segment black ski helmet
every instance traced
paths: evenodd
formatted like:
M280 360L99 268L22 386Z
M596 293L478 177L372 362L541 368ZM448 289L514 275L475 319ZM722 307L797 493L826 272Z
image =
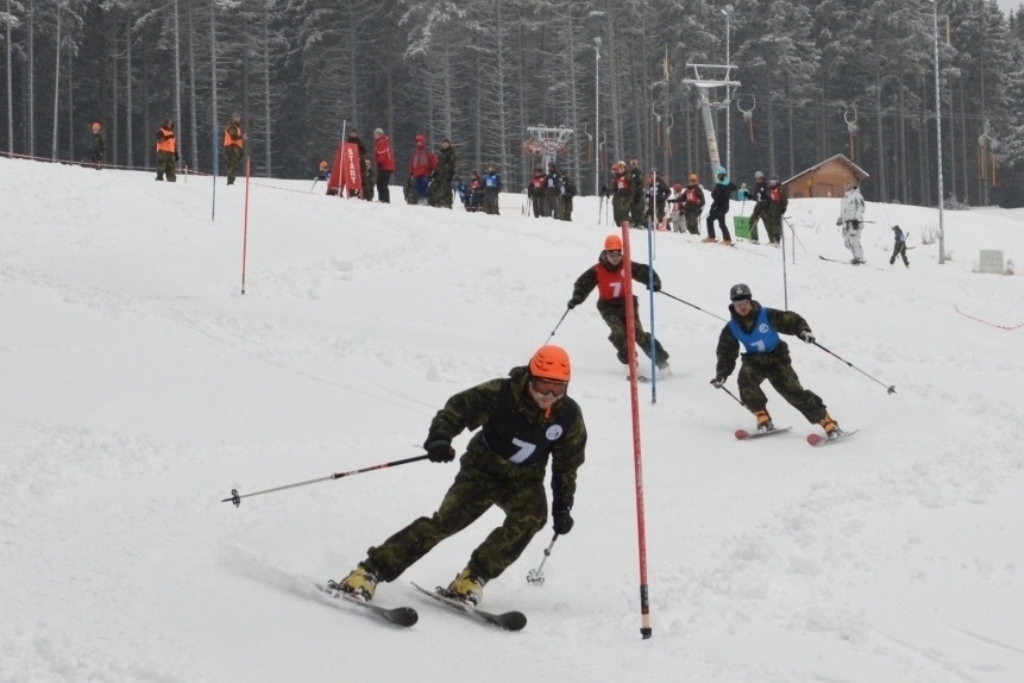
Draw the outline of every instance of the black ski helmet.
M752 296L750 288L745 284L740 283L733 286L730 290L730 300L734 302L742 300L751 300Z

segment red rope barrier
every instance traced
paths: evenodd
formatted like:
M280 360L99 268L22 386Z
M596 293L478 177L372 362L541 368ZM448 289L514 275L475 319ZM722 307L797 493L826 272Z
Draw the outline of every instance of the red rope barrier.
M1024 327L1024 323L1013 326L1005 326L991 323L979 318L970 315L963 312L956 306L954 306L957 313L963 316L989 326L1008 331L1012 331L1022 327Z

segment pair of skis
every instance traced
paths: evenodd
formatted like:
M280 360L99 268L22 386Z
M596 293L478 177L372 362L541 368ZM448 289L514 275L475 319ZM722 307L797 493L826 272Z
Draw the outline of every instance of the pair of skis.
M459 613L484 623L496 626L506 631L518 631L525 627L527 620L525 615L517 611L494 613L480 609L470 603L465 602L446 596L440 587L431 592L412 582L412 585L416 590ZM418 614L415 609L408 607L387 608L358 598L337 589L337 584L330 582L326 585L316 584L317 589L331 597L366 609L371 613L398 627L409 627L418 622Z
M806 438L807 443L813 446L836 443L852 436L860 430L851 430L853 431L843 432L839 435L834 437L823 436L816 433L809 434ZM752 433L742 429L735 431L735 437L739 440L749 440L772 436L790 431L793 427L785 427L762 432L754 432Z

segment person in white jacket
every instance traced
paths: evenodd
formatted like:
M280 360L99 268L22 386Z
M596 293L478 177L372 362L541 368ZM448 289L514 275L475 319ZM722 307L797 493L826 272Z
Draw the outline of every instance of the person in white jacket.
M850 249L853 255L852 264L856 265L865 263L860 238L863 227L863 222L865 206L864 200L857 185L849 185L841 202L841 214L835 225L843 227L844 245Z

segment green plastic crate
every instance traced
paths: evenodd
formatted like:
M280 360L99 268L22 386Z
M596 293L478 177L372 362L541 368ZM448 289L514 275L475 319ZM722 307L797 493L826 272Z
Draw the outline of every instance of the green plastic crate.
M735 236L741 238L750 239L750 222L749 217L741 216L735 216L733 219Z

